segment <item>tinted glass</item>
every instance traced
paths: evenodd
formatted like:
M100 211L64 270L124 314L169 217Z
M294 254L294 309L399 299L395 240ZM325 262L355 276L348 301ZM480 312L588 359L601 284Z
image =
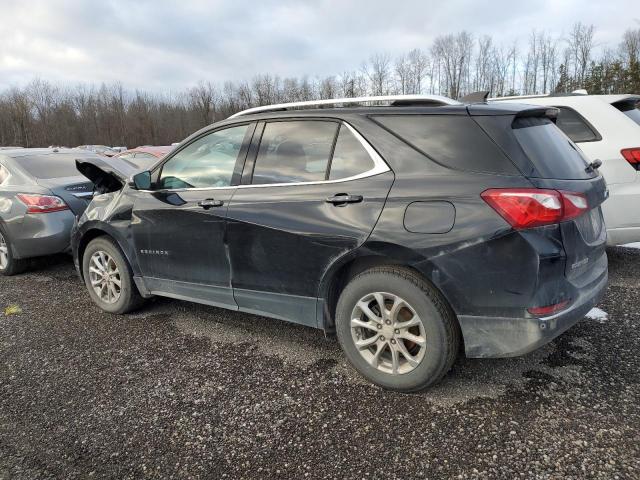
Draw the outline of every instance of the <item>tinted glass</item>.
M575 110L564 107L559 107L559 113L557 119L556 124L573 142L583 142L600 140L597 134Z
M329 179L338 179L350 177L371 170L374 166L373 161L361 143L349 129L349 128L343 125L340 129L331 164Z
M163 165L158 187L164 189L187 188L201 188L222 187L230 185L237 158L242 146L248 125L243 125L214 132L198 139L179 152Z
M527 156L535 166L540 178L569 179L585 179L597 176L596 172L586 170L588 162L578 147L566 136L560 130L550 119L541 117L526 117L515 119L512 126L514 135Z
M36 178L45 179L80 176L75 164L75 160L80 155L76 154L57 154L37 156L28 156L14 157L14 161L29 174Z
M378 116L374 119L409 144L435 161L447 167L461 170L496 173L515 175L519 173L513 164L474 121L471 117L464 115L404 115L400 116Z
M640 126L640 102L625 101L613 105L621 111L628 117Z
M266 124L255 164L252 184L262 184L304 182L325 180L326 171L338 126L336 122L318 121L293 121L289 122L271 122Z

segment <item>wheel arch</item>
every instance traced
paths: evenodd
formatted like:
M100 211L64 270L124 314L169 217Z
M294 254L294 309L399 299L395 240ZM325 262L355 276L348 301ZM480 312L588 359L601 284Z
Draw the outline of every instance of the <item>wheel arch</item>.
M78 241L76 249L77 263L79 267L79 271L80 277L84 280L82 268L83 256L88 244L96 238L104 236L108 237L114 241L125 257L134 274L138 275L138 267L135 261L132 248L125 239L121 238L121 236L117 231L102 224L86 225Z
M340 293L346 284L357 275L368 269L379 266L390 265L402 267L412 271L433 286L442 296L450 309L455 315L456 310L442 285L446 282L446 277L443 273L435 264L424 257L417 255L415 251L399 245L380 242L373 244L366 244L334 261L324 274L319 287L318 327L328 332L333 332L335 328L335 311Z

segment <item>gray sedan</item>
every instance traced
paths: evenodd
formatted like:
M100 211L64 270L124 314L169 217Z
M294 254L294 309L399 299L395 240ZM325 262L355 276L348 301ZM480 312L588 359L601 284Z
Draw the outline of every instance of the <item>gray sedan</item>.
M69 248L70 232L76 217L82 214L93 196L93 185L76 170L75 158L100 158L90 152L73 149L27 149L0 150L0 275L12 275L21 271L24 267L27 258L63 252Z

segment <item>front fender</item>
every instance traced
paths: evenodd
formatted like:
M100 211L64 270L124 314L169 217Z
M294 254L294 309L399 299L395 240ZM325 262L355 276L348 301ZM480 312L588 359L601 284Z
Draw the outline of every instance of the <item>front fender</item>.
M135 246L132 234L131 224L133 205L133 198L127 194L126 190L96 196L73 229L71 245L77 268L81 266L83 251L89 241L99 235L106 235L112 238L123 252L135 276L140 276L140 270L135 251Z

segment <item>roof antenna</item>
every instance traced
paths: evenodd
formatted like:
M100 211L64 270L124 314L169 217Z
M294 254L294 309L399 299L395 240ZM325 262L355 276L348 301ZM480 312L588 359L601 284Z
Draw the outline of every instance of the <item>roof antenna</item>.
M466 104L481 103L486 103L489 95L490 91L478 91L466 95L460 98L459 101Z

